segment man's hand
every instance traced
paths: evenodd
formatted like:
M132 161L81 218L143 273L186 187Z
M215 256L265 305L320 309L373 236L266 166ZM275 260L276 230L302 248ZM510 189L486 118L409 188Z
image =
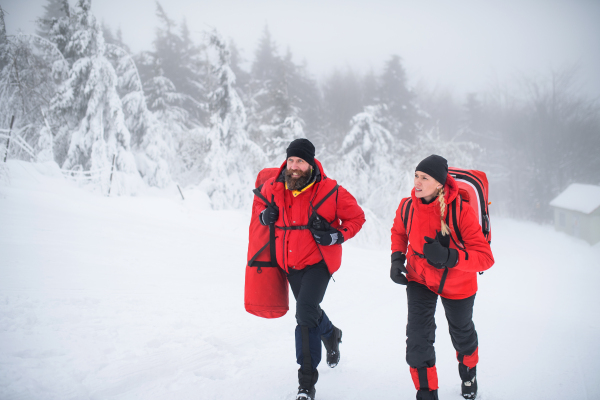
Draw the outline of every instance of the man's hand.
M316 243L323 246L326 246L343 243L344 239L343 235L336 229L331 227L331 225L325 219L314 213L311 217L309 221L309 228L314 238Z
M260 215L260 217L261 223L264 225L268 225L274 223L278 220L279 212L279 208L273 203L269 204L265 210L264 209Z
M406 256L402 252L398 251L391 254L391 264L390 277L395 283L403 285L407 285L408 281L404 274L408 272L404 265L406 261Z

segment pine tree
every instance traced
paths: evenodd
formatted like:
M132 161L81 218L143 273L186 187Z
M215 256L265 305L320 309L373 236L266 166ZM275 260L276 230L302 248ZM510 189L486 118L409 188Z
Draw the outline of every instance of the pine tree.
M125 124L121 101L117 92L117 77L114 69L105 54L105 44L100 25L91 12L90 0L79 0L69 13L69 17L61 18L55 26L68 26L70 34L64 46L65 53L73 63L67 80L60 85L57 95L51 100L51 114L55 120L61 120L64 124L59 133L68 145L68 151L62 160L62 167L68 170L77 169L98 172L95 176L104 191L108 182L113 154L116 158L113 194L134 191L141 181L137 171L134 157L130 150L130 133Z
M39 131L46 126L43 115L48 109L50 98L56 93L56 86L54 76L60 76L65 66L62 59L56 60L56 54L48 53L48 46L45 39L32 35L19 34L7 37L2 20L0 23L0 66L0 108L1 124L7 125L12 116L16 117L14 129L24 128L21 132L21 138L28 142L36 153L48 149L39 145L47 146L48 142L39 143ZM27 161L33 156L19 147L13 147L11 153L13 157L22 157Z
M217 32L213 30L210 34L210 47L214 54L212 73L215 84L210 96L211 126L207 136L207 153L205 159L206 177L200 185L211 198L212 205L214 209L235 208L248 204L251 200L250 190L258 170L265 162L264 155L258 146L250 140L244 128L246 123L246 116L244 107L234 87L235 77L229 65L230 61L230 53L224 41Z
M406 73L401 63L401 59L398 55L393 55L386 63L380 79L380 84L378 92L379 101L387 106L387 121L386 126L394 136L407 140L412 140L416 135L419 116L419 112L414 102L415 96L412 91L408 88Z
M131 134L131 145L136 158L136 163L139 171L148 185L162 187L171 183L171 171L169 166L172 162L174 157L174 144L170 129L159 121L158 117L148 109L141 79L133 58L123 49L115 45L106 44L107 54L112 61L118 76L118 91L121 97L126 125Z
M336 178L344 182L344 186L350 190L360 203L374 210L379 208L384 199L389 198L388 193L394 184L390 183L390 177L395 175L397 154L389 151L395 147L393 135L383 126L381 115L386 111L384 106L367 106L363 112L357 114L351 119L349 131L345 137L338 153L339 162L336 169ZM382 193L387 195L382 197ZM376 203L378 207L374 207Z
M157 16L159 20L159 26L156 30L156 36L153 44L154 50L150 53L152 67L148 71L151 75L145 80L147 81L158 75L151 73L160 71L160 75L170 80L175 87L175 91L185 96L181 105L188 113L190 127L206 124L208 119L206 100L205 76L206 72L205 62L201 58L202 47L194 44L191 38L185 19L180 28L180 34L177 33L177 25L166 13L162 6L157 1Z
M42 37L47 38L49 37L49 33L56 22L63 17L66 17L69 7L67 0L47 0L47 3L44 7L44 15L36 21L38 26L36 30L36 34Z
M283 59L278 55L276 46L271 37L269 30L266 26L255 55L255 60L252 67L251 96L250 102L248 130L251 138L264 149L271 164L278 164L285 155L285 150L290 141L304 135L303 130L304 122L302 118L300 105L302 101L300 95L306 82L298 72L298 67L292 62L292 54L289 50Z
M327 117L328 123L325 128L327 135L327 145L333 148L339 148L348 130L351 118L362 111L360 82L356 75L352 70L348 69L344 72L337 69L327 78L323 88L324 110Z

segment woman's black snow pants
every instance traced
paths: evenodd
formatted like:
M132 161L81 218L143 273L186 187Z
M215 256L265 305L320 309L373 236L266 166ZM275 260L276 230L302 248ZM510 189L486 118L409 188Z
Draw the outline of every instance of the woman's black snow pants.
M435 368L436 358L434 346L436 325L434 316L437 302L438 294L429 289L424 285L414 282L408 282L407 288L408 306L408 320L406 332L407 337L406 360L410 367L413 380L417 389L428 390L437 390L437 373ZM475 295L464 299L454 300L442 297L442 303L444 307L452 342L457 354L458 361L465 364L470 368L474 368L478 361L478 338L472 318Z
M315 384L318 375L316 369L321 359L321 336L328 337L333 333L332 323L319 305L323 300L328 283L331 276L325 263L322 261L316 264L308 266L301 270L290 270L287 277L296 301L296 315L297 325L295 331L295 337L297 362L301 366L299 373L301 386L309 387ZM303 386L303 376L306 381Z

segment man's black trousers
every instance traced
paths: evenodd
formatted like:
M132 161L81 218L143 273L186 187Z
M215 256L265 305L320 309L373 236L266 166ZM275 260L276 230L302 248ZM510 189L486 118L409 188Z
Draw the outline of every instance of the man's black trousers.
M407 337L406 360L410 367L418 369L434 367L436 361L434 345L436 327L434 318L438 294L430 290L424 285L414 282L408 282L407 286L408 308L408 320L406 332ZM459 362L461 357L474 355L478 347L478 338L472 318L475 295L464 299L453 300L442 297L442 303L444 307L453 346L458 353Z
M296 301L296 315L297 325L295 331L295 337L297 361L301 368L310 366L314 372L321 360L321 336L328 337L332 334L333 330L332 324L320 305L323 300L328 283L331 276L325 263L322 261L318 263L300 270L290 270L287 276L291 288Z

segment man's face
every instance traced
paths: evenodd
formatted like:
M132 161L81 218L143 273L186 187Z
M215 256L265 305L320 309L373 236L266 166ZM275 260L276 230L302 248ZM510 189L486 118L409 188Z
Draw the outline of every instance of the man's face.
M312 172L312 166L304 160L298 157L289 157L287 161L287 168L285 174L285 180L287 184L288 189L293 190L298 190L304 187L308 182L311 176Z
M300 174L305 172L311 168L310 164L304 160L298 157L292 157L294 156L287 158L287 170L290 171L298 171L296 176L291 177L296 178L302 175L303 174Z

